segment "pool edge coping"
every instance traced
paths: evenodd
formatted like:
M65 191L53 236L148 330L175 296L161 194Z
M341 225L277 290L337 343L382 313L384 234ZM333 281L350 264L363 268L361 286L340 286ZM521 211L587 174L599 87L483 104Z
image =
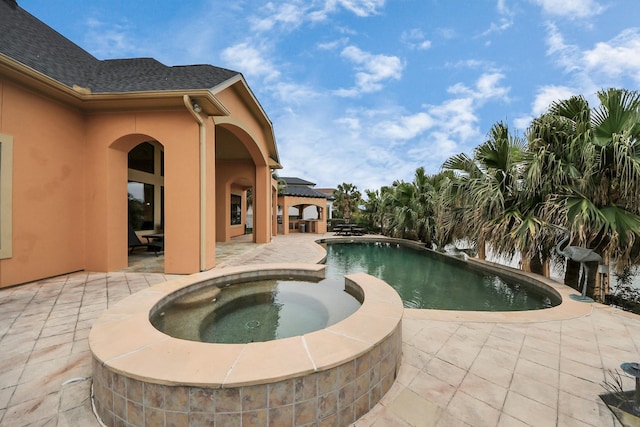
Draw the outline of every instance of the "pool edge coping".
M404 310L400 298L394 289L381 280L361 272L346 276L344 281L358 286L364 294L363 304L354 314L327 328L300 336L260 343L238 344L213 344L188 341L170 337L155 329L149 319L150 310L167 295L199 282L216 278L241 274L255 275L255 279L260 279L260 271L271 275L275 272L324 270L324 264L283 263L232 267L193 274L156 285L131 295L103 313L94 323L89 336L89 345L92 356L97 362L117 373L139 380L158 384L200 386L230 388L284 380L326 370L355 359L383 341L401 326Z
M462 322L513 323L527 323L544 322L558 320L567 320L591 314L595 305L599 307L606 307L605 305L595 302L585 302L573 300L570 295L580 295L575 289L546 277L488 261L468 257L463 260L447 254L437 254L459 261L475 264L487 270L494 271L499 274L516 275L525 279L529 282L534 282L534 286L543 288L560 297L561 301L558 305L548 308L533 310L496 312L405 308L404 317L408 319ZM339 242L372 241L377 241L393 242L418 249L430 251L423 243L409 240L377 235L368 235L364 236L326 236L315 241L319 244L329 241Z

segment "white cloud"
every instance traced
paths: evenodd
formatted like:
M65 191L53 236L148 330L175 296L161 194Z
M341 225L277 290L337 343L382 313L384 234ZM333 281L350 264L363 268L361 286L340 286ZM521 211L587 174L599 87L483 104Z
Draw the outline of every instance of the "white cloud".
M316 45L318 49L323 50L334 50L338 48L347 44L349 39L345 38L328 42L320 43Z
M634 79L636 83L640 83L640 30L635 28L625 30L613 39L608 42L601 42L596 44L594 48L583 53L584 65L588 72L600 73L612 78L615 78L626 75Z
M394 140L407 140L412 139L421 134L425 131L434 126L434 119L424 112L420 112L413 115L405 116L401 116L396 119L383 121L378 124L374 127L374 133L380 137L387 138Z
M85 23L89 30L84 34L85 48L92 52L94 56L103 59L120 58L130 56L139 56L138 46L132 42L132 38L131 34L132 28L129 23L107 23L94 18L90 18Z
M513 26L514 19L514 15L512 11L507 7L505 0L498 0L496 7L499 15L497 22L491 22L489 28L482 33L481 36L486 36L490 35L494 33L501 33Z
M456 84L448 88L448 92L457 95L466 95L480 102L484 102L491 99L497 98L507 101L510 88L508 87L499 85L500 81L504 78L504 74L496 72L482 74L477 80L473 89L461 83Z
M408 154L412 159L417 159L429 170L435 171L440 169L445 160L450 157L457 154L461 151L459 143L455 141L449 133L442 131L434 131L429 134L428 137L408 150Z
M295 3L284 3L276 5L276 4L269 2L262 11L266 16L260 18L254 17L250 18L253 30L260 32L272 30L275 26L280 25L284 26L287 30L291 30L297 28L304 22L305 18L306 9Z
M547 85L539 88L538 89L531 107L531 113L519 116L513 122L516 129L523 131L530 125L533 119L548 111L549 108L553 102L569 99L571 96L582 94L582 92L571 87L560 85Z
M285 102L288 104L297 104L306 103L310 100L319 97L320 95L315 89L309 86L301 84L289 82L280 82L270 85L267 89L279 100Z
M272 80L278 78L280 74L274 65L268 60L268 56L260 47L251 45L247 42L241 42L223 50L221 57L227 63L234 69L241 70L244 75L249 76L262 78L268 80Z
M494 33L499 33L503 32L513 26L513 20L509 18L502 17L496 22L491 23L489 28L482 33L481 36L487 36Z
M522 132L528 128L531 123L532 119L533 121L533 116L529 115L523 115L518 117L513 120L513 126L515 131L519 131Z
M436 33L442 38L446 40L454 39L454 38L458 36L458 35L455 29L451 28L438 28L437 30L436 28Z
M535 117L547 111L550 106L553 102L570 98L570 97L579 93L575 89L565 86L560 86L550 85L539 88L532 106L532 112Z
M500 14L510 14L510 11L507 6L505 0L498 0L497 5L497 9Z
M428 40L420 29L415 28L410 30L404 31L401 36L401 41L413 49L422 50L430 49L432 42Z
M597 43L591 48L581 48L576 44L568 44L556 25L551 23L547 24L549 31L546 39L548 46L547 53L568 76L576 93L588 94L593 93L604 87L623 87L640 84L640 29L636 28L626 29L610 40Z
M547 28L548 32L546 41L548 46L547 55L551 56L555 56L557 64L564 68L565 72L570 72L578 70L581 68L580 62L581 52L577 46L568 44L566 43L562 34L558 29L556 25L552 23L547 23Z
M532 0L534 4L536 4L542 8L548 14L572 19L579 18L586 18L597 15L603 12L604 8L595 0Z
M477 126L479 119L476 114L477 105L474 104L473 98L467 97L457 98L444 101L442 104L428 107L428 112L439 124L439 130L447 134L451 138L455 138L461 142L469 141L479 134L479 130Z
M386 80L393 79L397 80L401 78L402 73L404 66L401 60L397 56L377 55L366 52L354 46L347 46L341 51L341 56L352 62L355 66L356 71L355 80L355 87L350 89L341 89L335 92L339 96L355 96L361 93L370 93L382 89L382 82Z
M383 7L385 3L385 0L328 0L327 3L338 4L357 15L363 17L373 15L378 13L378 9Z
M311 20L316 21L325 20L328 16L330 14L338 12L341 8L345 9L360 17L365 17L378 14L380 9L385 6L385 0L325 0L323 7L319 10L310 13Z
M484 134L480 128L479 108L491 100L506 100L509 88L502 84L503 75L499 73L482 73L472 85L453 85L448 98L436 104L426 104L418 111L407 111L400 105L385 103L383 107L363 107L340 109L340 101L319 95L295 110L282 115L273 122L278 132L278 145L286 170L281 174L302 176L314 182L331 182L333 186L343 182L353 183L361 190L379 188L397 179L411 180L416 168L424 166L430 171L437 171L447 158L460 152L468 152L483 140ZM351 53L362 62L367 62L371 55L358 50ZM317 147L322 147L323 156L317 157ZM310 158L317 159L311 163Z

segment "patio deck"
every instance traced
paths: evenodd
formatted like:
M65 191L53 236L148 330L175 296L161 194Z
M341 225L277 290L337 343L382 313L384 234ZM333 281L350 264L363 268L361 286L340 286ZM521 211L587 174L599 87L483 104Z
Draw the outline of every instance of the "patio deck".
M567 313L567 319L547 320L542 312L537 319L525 321L507 318L498 322L460 312L446 320L425 310L406 310L403 321L403 362L396 382L378 405L355 424L362 426L620 426L599 398L608 370L618 369L621 362L640 361L640 317L595 302L586 316ZM99 426L91 410L89 397L90 381L77 380L92 376L87 338L92 322L106 309L133 292L173 278L162 273L123 271L107 273L78 272L0 291L0 426ZM218 267L287 261L316 262L324 255L313 241L321 236L309 234L294 234L275 237L271 243L256 245L239 240L218 247ZM632 379L626 379L626 390L635 387Z

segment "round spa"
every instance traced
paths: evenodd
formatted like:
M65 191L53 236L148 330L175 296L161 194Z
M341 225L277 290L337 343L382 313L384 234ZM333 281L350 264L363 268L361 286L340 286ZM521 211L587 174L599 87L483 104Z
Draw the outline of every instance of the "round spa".
M196 302L200 297L191 298L193 290L204 289L204 299L215 303L224 293L224 285L241 288L244 284L289 281L319 281L324 275L324 265L283 264L226 268L188 276L160 284L131 295L105 312L94 324L89 339L93 360L93 392L96 412L106 425L250 425L254 426L319 424L346 426L369 411L391 387L400 366L402 303L396 292L383 281L363 273L345 276L342 293L363 303L353 313L321 329L279 339L244 343L211 343L173 337L158 330L151 323L151 317L164 311L169 301ZM326 314L314 295L312 304L322 317ZM209 325L212 315L200 313L204 325Z
M223 288L213 285L196 289L155 307L150 318L152 324L159 330L173 337L188 340L215 343L243 343L267 341L301 335L325 328L345 319L361 307L360 292L352 296L353 287L344 287L344 280L326 279L319 281L280 279L269 279L235 283L226 283Z

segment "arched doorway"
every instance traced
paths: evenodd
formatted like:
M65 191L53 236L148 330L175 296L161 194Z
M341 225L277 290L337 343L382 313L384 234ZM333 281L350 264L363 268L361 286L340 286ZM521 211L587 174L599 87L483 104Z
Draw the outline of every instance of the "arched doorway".
M158 257L159 253L164 253L164 150L162 144L152 140L139 143L128 152L128 173L127 186L129 249L128 264L129 268L136 268L140 270L164 272L164 257Z
M215 139L216 143L215 163L216 175L216 241L228 241L234 237L242 235L250 229L252 233L252 241L262 243L269 241L272 233L271 228L271 175L266 159L255 141L245 130L234 124L226 123L216 125Z

